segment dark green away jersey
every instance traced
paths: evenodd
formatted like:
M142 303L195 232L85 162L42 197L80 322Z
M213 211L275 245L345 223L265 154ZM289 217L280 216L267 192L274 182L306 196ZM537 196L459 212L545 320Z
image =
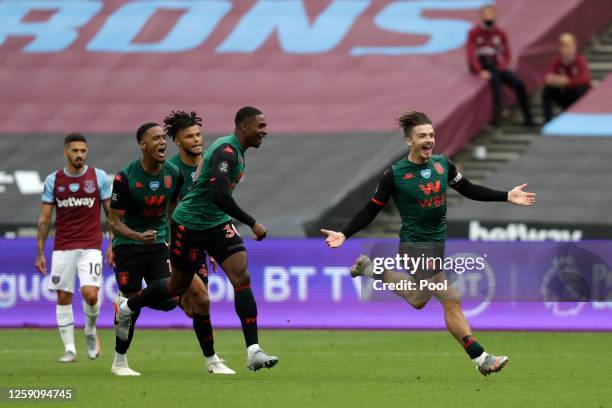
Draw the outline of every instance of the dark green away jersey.
M193 230L205 230L230 221L231 217L214 204L212 195L213 191L213 184L217 179L216 175L221 174L228 177L231 192L242 178L245 166L244 157L244 151L236 136L232 134L218 139L210 146L201 162L190 190L187 194L179 203L173 215L173 220Z
M453 163L445 155L434 155L427 163L421 165L410 162L406 157L399 161L386 170L372 199L374 203L382 206L392 197L400 214L402 226L399 233L401 242L420 243L444 242L446 234L446 195L447 187L458 182L461 177Z
M176 166L168 162L164 163L160 172L155 175L144 172L139 159L126 166L115 176L111 201L111 208L125 213L123 222L131 229L140 232L152 229L157 231L156 243L168 242L169 229L167 211L170 203L176 202L179 192L184 184L183 177ZM113 238L113 246L125 244L144 244L140 241L135 241L116 235Z
M176 166L182 174L184 181L183 185L179 193L179 199L181 199L188 193L190 189L196 174L197 166L191 166L184 163L178 154L167 160Z

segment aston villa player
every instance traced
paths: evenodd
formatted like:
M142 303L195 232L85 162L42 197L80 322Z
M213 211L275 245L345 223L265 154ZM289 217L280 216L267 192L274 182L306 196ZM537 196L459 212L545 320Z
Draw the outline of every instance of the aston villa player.
M169 226L168 219L177 201L184 182L183 177L177 167L165 161L166 141L166 133L157 123L145 123L138 129L136 137L141 151L141 158L125 166L115 177L111 201L110 224L114 233L113 246L115 254L115 271L120 293L115 300L115 313L122 301L141 290L143 278L149 287L157 281L170 277L168 244L169 238ZM234 374L214 352L212 328L209 321L193 325L205 357L207 369L210 373L221 374ZM134 329L139 313L133 313L127 323L127 331L124 336L116 336L115 358L111 368L113 374L121 376L137 376L141 374L129 368L126 355L134 333ZM188 316L203 316L209 312L209 300L203 282L194 278L179 303ZM152 308L165 311L172 310L178 304L179 298L169 298L151 305Z
M211 145L200 164L191 190L180 203L173 215L171 251L172 276L169 281L159 281L121 304L117 316L117 334L125 334L130 317L142 308L183 293L193 278L200 265L201 253L205 251L217 260L228 277L234 289L234 300L236 313L240 319L247 352L247 368L254 371L275 366L278 362L278 357L267 355L258 345L257 307L250 285L250 275L247 268L248 260L245 246L232 221L232 217L249 226L257 240L265 239L267 232L266 228L238 206L231 194L242 178L245 165L245 152L249 147L259 148L267 134L267 122L262 112L254 107L246 106L237 111L234 122L235 126L233 134L218 139Z
M409 151L408 155L388 168L380 179L373 197L362 210L358 212L341 232L322 229L329 247L334 248L340 247L346 240L369 224L392 197L401 217L399 254L414 257L424 256L444 259L446 227L446 193L448 185L469 199L481 201L496 201L528 206L535 204L535 194L523 191L527 184L518 186L508 192L494 190L472 183L463 176L446 156L433 154L435 135L431 120L424 113L411 111L404 114L399 120ZM463 347L483 376L502 370L509 357L489 355L472 335L472 331L461 309L459 293L449 282L443 270L428 265L411 276L403 273L387 270L381 274L384 283L399 283L407 287L406 283L412 281L440 283L448 289L436 290L418 289L421 285L416 285L416 290L399 290L393 291L416 309L422 309L433 296L442 303L447 329ZM363 276L373 278L373 263L367 255L360 255L351 271L352 277Z
M86 317L84 331L87 342L87 351L89 358L94 359L99 355L100 347L95 324L100 311L99 288L102 278L102 235L100 223L100 208L104 209L107 217L109 213L111 192L108 176L103 170L86 165L88 150L86 139L82 134L73 133L66 136L64 142L64 152L67 162L65 167L49 175L46 179L42 196L42 207L38 223L36 267L42 274L46 274L46 259L44 253L44 246L50 230L53 209L56 209L54 250L53 251L49 289L57 292L56 320L65 351L59 362L67 363L76 361L76 350L74 338L74 319L72 305L76 276L79 277L81 294L83 299L83 311ZM110 246L107 251L107 262L112 263L112 250Z
M179 201L189 192L197 171L198 166L203 159L203 148L202 119L193 111L189 113L182 111L173 111L164 118L164 127L168 136L170 136L177 146L179 153L167 160L177 166L185 181L179 193ZM205 333L198 338L203 347L201 349L206 350L204 346L208 341L212 341L212 327L209 307L210 303L206 301L203 305L205 314L195 314L191 315L196 333ZM196 274L204 283L205 298L208 298L208 269L206 263L206 252L202 251L200 255L200 263ZM211 263L214 271L216 265L211 257ZM204 330L199 330L197 326L202 326Z

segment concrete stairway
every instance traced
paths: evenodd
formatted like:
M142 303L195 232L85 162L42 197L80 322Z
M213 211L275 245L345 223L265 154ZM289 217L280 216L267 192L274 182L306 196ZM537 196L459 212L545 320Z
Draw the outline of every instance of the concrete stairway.
M469 181L486 184L486 179L506 162L517 159L539 135L539 128L530 129L517 125L520 121L518 111L514 108L504 111L502 123L499 128L488 126L483 127L452 159ZM588 47L583 51L588 60L592 80L595 85L612 71L612 23L605 31L591 41ZM360 236L396 236L399 226L399 216L394 206L390 204L365 231L361 231ZM531 107L536 123L543 123L540 92L538 90L531 98ZM452 212L452 207L464 199L454 189L449 189L447 193L448 210ZM480 159L475 157L476 151L486 149L486 155Z

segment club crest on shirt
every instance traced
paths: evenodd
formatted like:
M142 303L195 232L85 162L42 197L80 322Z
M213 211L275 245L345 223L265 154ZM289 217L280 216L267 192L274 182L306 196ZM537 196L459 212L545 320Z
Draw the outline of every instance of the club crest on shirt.
M60 276L52 276L52 283L56 285L59 284L60 280Z
M191 174L191 180L194 181L195 181L196 171L193 171Z
M70 191L73 192L73 193L78 191L80 187L81 186L77 183L71 183L69 186Z
M151 181L150 180L149 186L152 191L156 191L159 187L160 185L159 181L155 180Z
M422 170L421 171L421 176L426 179L429 179L431 175L431 169L424 169Z
M94 193L96 190L96 185L94 181L95 180L85 180L84 185L84 191L89 194Z

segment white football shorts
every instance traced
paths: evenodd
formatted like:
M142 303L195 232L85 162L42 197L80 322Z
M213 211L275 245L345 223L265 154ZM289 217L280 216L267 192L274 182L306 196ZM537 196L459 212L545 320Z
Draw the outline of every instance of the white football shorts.
M74 250L63 250L53 251L51 267L51 275L48 288L55 291L59 290L74 293L75 284L77 273L79 278L80 287L87 286L92 286L99 287L102 279L102 252L98 249L76 249Z

